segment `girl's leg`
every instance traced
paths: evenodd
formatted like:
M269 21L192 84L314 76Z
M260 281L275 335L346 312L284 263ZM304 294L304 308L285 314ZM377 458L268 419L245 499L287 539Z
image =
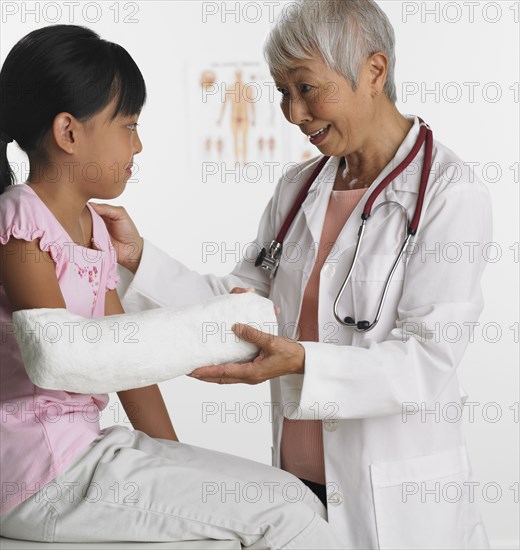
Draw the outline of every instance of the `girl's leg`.
M104 429L85 455L51 483L55 484L54 490L47 489L46 495L55 495L49 503L57 511L52 538L53 542L152 541L175 541L205 539L239 539L244 547L253 549L282 548L314 549L341 548L324 518L326 511L315 495L295 477L281 470L230 455L170 441L150 438L146 434L119 426Z
M0 536L8 538L39 542L53 542L54 530L57 517L57 511L49 502L42 498L38 500L33 496L23 502L5 514L0 517Z

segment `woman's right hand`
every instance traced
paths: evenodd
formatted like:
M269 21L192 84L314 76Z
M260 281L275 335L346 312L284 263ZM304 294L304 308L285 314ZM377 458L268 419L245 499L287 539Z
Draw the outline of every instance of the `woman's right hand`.
M115 249L118 263L135 274L139 265L142 255L144 242L137 229L137 228L124 207L98 203L88 202L103 219L106 225L111 238L111 242Z

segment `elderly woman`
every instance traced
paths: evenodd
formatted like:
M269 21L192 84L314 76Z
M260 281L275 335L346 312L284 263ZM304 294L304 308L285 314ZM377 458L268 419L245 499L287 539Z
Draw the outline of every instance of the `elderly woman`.
M347 548L488 548L486 533L471 495L471 472L459 420L443 413L450 406L461 407L465 397L455 374L471 335L463 328L477 321L483 306L480 284L484 263L480 253L453 255L439 252L447 247L489 242L492 233L489 193L464 162L434 138L430 127L417 116L401 114L396 107L394 33L388 18L373 0L300 0L291 14L279 19L267 39L264 52L281 97L281 108L288 122L297 125L319 152L319 156L294 168L280 180L260 222L256 243L263 252L256 263L245 257L228 276L198 275L141 238L123 208L98 205L116 245L140 241L140 261L132 263L121 255L119 263L135 273L122 299L127 311L162 305L181 305L250 286L281 308L279 337L239 324L234 331L243 339L257 343L262 350L252 363L197 368L191 376L210 382L256 384L270 379L273 407L273 464L298 476L328 504L328 520ZM289 230L279 234L286 220Z

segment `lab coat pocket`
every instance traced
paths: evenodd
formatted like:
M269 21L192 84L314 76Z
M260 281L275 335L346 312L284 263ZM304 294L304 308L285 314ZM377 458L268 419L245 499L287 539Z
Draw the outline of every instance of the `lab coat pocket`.
M374 463L370 465L374 506L379 546L380 550L395 549L467 549L466 540L468 533L468 504L471 494L471 487L469 483L469 467L465 447L461 446L444 452L402 460Z

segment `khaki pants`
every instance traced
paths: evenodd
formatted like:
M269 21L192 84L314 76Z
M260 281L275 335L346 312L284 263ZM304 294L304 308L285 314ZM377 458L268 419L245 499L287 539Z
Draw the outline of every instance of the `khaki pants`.
M0 518L0 534L4 537L46 542L105 542L128 541L157 542L211 539L222 540L239 540L244 547L255 549L338 549L342 547L325 520L326 512L318 498L294 476L276 468L238 457L172 441L152 438L143 433L120 426L112 426L105 429L66 470L39 491Z

